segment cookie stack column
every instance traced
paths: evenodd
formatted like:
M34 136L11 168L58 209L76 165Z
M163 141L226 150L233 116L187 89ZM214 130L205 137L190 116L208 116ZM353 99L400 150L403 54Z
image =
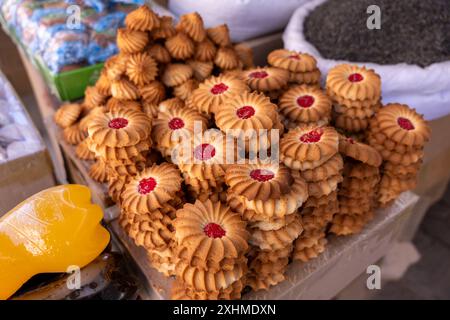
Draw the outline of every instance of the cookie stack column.
M258 162L254 164L234 164L227 169L226 182L229 187L227 196L229 205L247 221L250 238L249 242L252 246L249 255L249 273L247 277L247 284L254 290L266 290L271 286L275 285L285 279L284 274L288 264L294 241L303 231L299 217L296 213L298 209L308 197L307 186L297 170L293 172L282 164Z
M154 165L144 170L132 178L126 185L122 195L121 211L119 219L120 224L131 238L135 241L136 245L146 248L149 260L152 266L161 272L168 276L174 274L175 266L176 251L173 222L179 201L178 196L181 190L182 179L179 171L174 164L164 163L160 165Z
M248 233L246 229L246 223L226 205L220 202L213 202L209 200L201 201L197 200L194 204L186 204L176 212L176 218L174 222L177 247L176 280L172 292L172 299L202 299L206 300L223 299L240 299L244 284L243 280L247 271L247 260L245 256L248 249Z
M350 138L341 135L339 138L339 149L342 155L346 156L343 176L345 177L339 188L338 194L339 204L339 212L334 217L330 231L331 232L338 235L347 235L359 233L362 229L373 217L377 187L380 179L379 168L382 162L381 156L374 148Z
M302 84L316 86L320 87L320 79L321 75L320 71L317 67L317 62L315 58L309 54L285 49L278 49L270 52L267 58L269 65L289 71L289 83L292 85L300 85Z
M380 109L370 123L370 128L367 133L367 139L370 145L379 151L384 161L382 172L382 177L378 192L378 202L383 206L387 206L400 195L403 191L414 189L416 185L416 177L422 162L424 144L429 140L430 134L430 129L423 117L414 110L405 105L397 104L389 104Z
M174 157L171 159L177 164L181 171L190 196L194 199L200 199L205 200L210 198L216 200L225 200L226 195L224 191L224 184L225 172L228 162L233 163L236 156L236 149L233 143L227 143L225 135L220 131L216 129L210 129L201 134L192 135L189 139L178 145L174 152Z
M88 132L89 136L87 141L88 147L95 155L99 163L104 164L105 168L103 170L110 184L110 194L115 202L120 201L120 193L127 179L145 166L146 154L150 148L151 144L151 120L147 115L140 111L129 110L122 108L118 108L105 113L100 112L91 117L88 124ZM120 186L116 188L117 181Z
M307 181L309 197L299 212L304 231L295 242L293 254L293 259L305 262L318 256L324 249L327 242L325 238L326 227L338 210L337 193L337 188L342 179L343 160L338 151L339 145L338 134L334 128L329 127L306 126L289 130L282 138L280 142L280 157L282 162L293 170L300 172L301 176Z
M336 127L344 130L349 133L357 133L363 131L368 128L369 120L380 107L381 93L381 83L380 76L372 70L352 65L343 64L332 68L327 75L326 84L327 93L333 101L334 111L334 121Z
M282 94L279 100L279 111L284 125L287 129L291 129L302 126L309 125L323 126L328 125L331 119L331 115L332 103L330 99L320 88L306 85L299 85L291 88Z

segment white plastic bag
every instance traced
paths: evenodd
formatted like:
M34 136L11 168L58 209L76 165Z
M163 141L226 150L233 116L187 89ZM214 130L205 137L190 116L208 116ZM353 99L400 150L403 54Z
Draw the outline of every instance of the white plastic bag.
M234 42L242 41L273 32L281 30L286 26L293 11L301 5L312 0L285 0L281 1L265 0L169 0L168 6L169 10L177 16L195 11L199 13L202 17L206 26L211 27L220 24L227 23L230 29L231 37Z
M433 64L424 68L414 65L403 64L389 65L381 65L373 63L366 63L331 60L323 58L315 47L305 39L303 32L303 23L305 19L313 9L327 0L314 0L305 4L297 9L292 16L283 36L284 46L289 49L303 52L307 52L313 55L317 58L319 68L324 76L327 74L329 69L337 64L344 63L352 63L360 65L364 65L375 70L382 77L382 96L384 104L394 102L406 104L415 109L420 113L424 115L427 120L435 119L450 114L450 61L442 62Z

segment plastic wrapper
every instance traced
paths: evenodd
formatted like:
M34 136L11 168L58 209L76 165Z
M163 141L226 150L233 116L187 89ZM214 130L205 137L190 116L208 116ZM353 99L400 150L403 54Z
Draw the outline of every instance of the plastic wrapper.
M3 74L0 71L0 164L43 150L45 148L41 139L31 120L27 114L22 104L18 98L12 87Z
M30 54L41 57L44 62L52 73L58 73L73 66L99 63L104 61L109 57L117 53L115 38L117 29L123 25L126 14L133 10L138 6L144 4L146 0L138 0L134 1L126 0L107 1L103 0L44 0L40 1L24 0L2 0L0 4L0 11L6 23L8 28L12 30ZM74 13L69 7L74 5L79 7L80 20L78 24L74 25L67 23Z

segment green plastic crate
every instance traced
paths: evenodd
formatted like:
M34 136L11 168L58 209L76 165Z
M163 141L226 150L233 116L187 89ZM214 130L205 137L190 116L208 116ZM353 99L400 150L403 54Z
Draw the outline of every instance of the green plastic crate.
M17 46L21 48L33 64L39 71L45 80L52 93L56 95L61 101L71 101L83 98L86 87L95 84L103 67L103 63L101 63L55 74L50 71L40 56L32 54L17 36L16 32L11 28L9 28L4 18L0 13L0 22L6 33L10 36Z

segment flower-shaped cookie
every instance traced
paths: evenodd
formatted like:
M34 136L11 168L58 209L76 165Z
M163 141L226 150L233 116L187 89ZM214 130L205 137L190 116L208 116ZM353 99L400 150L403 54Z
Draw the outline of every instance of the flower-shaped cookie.
M191 37L194 41L199 42L203 41L206 36L206 31L204 27L203 18L196 12L181 15L178 23L176 27L177 30L184 32Z
M187 102L187 104L204 113L214 113L216 108L224 103L229 98L247 91L249 90L245 82L234 77L223 75L219 75L221 76L208 78L205 82L200 84L198 89L194 90Z
M155 79L157 75L158 71L157 63L155 61L148 53L138 53L134 54L131 54L128 58L126 66L126 73L130 80L135 84L139 86L142 86L149 83Z
M338 152L339 144L339 139L338 134L334 128L330 127L305 126L300 128L292 129L281 138L280 143L280 160L287 166L296 170L302 170L313 169L321 165L327 161Z
M99 113L94 115L88 125L88 130L89 136L96 144L109 146L110 147L122 147L134 145L148 138L151 130L151 120L145 113L136 111L119 109L106 113Z
M290 172L290 169L281 164L261 163L254 164L234 164L229 166L226 172L225 181L229 187L229 190L235 194L244 196L249 200L255 200L255 199L264 201L270 199L279 199L282 195L287 193L290 191L290 187L294 180Z
M332 102L324 92L319 88L313 86L302 85L296 86L283 93L279 101L279 109L283 116L294 122L303 122L307 123L312 122L317 122L324 119L331 119L331 114Z
M336 95L349 100L365 100L376 101L380 100L381 94L381 83L380 76L371 69L366 69L365 67L361 67L354 65L343 64L333 67L328 73L326 81L326 86L327 90Z
M195 49L193 41L189 37L182 33L179 33L174 36L166 40L165 45L166 48L170 54L174 59L183 60L190 58L194 53L194 49Z
M289 78L289 72L286 70L274 67L258 67L242 71L242 76L252 90L262 91L266 91L277 90L281 89L287 85Z
M160 26L160 22L158 16L146 5L144 5L136 9L128 14L125 20L125 24L127 28L131 30L144 31L151 31Z
M176 193L180 191L182 179L179 170L172 164L164 163L160 165L154 165L151 167L146 169L131 179L122 193L122 208L127 211L138 213L146 213L161 208L170 200L174 197Z
M142 31L136 31L128 29L122 29L118 29L117 34L117 45L120 51L126 54L135 53L142 51L146 46L149 40L147 33Z
M312 56L306 53L302 53L285 49L278 49L273 51L269 54L267 58L270 65L293 72L297 73L302 72L308 72L312 71L317 68L317 63L316 59Z

